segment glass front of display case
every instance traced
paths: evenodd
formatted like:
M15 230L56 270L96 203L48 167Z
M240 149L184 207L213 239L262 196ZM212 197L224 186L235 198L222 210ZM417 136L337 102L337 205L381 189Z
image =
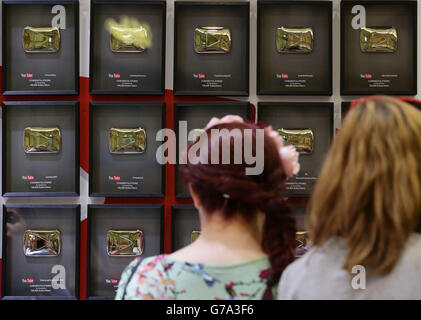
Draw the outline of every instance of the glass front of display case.
M79 1L29 1L7 0L2 2L3 8L3 95L77 94L79 90Z
M4 277L2 291L3 299L77 299L79 295L79 235L80 207L76 205L5 205L3 209L3 270L2 277Z

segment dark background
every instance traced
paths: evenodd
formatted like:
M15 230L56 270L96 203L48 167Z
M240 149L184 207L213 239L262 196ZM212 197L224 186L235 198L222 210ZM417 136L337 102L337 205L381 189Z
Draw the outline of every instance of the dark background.
M332 13L332 2L315 2L311 4L307 2L301 3L297 1L283 3L278 1L269 2L265 1L259 4L258 19L258 42L257 46L258 54L258 85L257 90L258 94L288 94L292 95L309 94L317 95L321 94L328 95L332 94ZM291 28L300 27L312 27L314 36L312 53L278 53L276 46L277 29L282 26ZM288 73L290 79L297 79L297 74L313 74L315 78L305 78L307 83L305 88L290 88L286 87L283 79L276 78L276 74Z
M165 43L165 24L166 18L165 5L160 1L153 5L140 3L134 4L120 4L116 3L107 4L101 3L94 3L91 12L91 23L92 27L91 32L92 41L91 50L91 91L94 93L101 93L101 91L122 91L133 94L139 93L158 94L163 94L164 90L165 69L164 64L165 49L162 44ZM104 23L107 18L113 18L119 23L121 15L126 15L132 18L136 18L141 23L146 22L150 25L152 34L152 47L143 52L121 53L115 53L111 51L110 44L110 33L104 28ZM120 73L122 79L139 79L138 88L121 88L116 86L115 79L109 78L108 73ZM146 75L146 78L129 78L133 74L139 74Z
M70 298L79 296L78 288L79 286L79 258L78 254L79 248L79 207L71 205L66 208L64 205L58 206L12 206L8 205L7 209L3 208L4 219L3 223L9 222L14 224L13 229L8 230L7 226L3 229L7 234L3 234L3 239L6 239L5 251L3 251L3 270L5 270L4 285L3 292L4 296L34 296L35 294L30 292L29 285L22 283L22 279L33 278L35 284L44 283L38 281L41 279L50 279L55 275L51 273L51 268L55 265L60 265L64 266L66 274L66 290L51 290L53 295ZM53 230L58 229L61 233L61 251L58 257L28 257L24 255L23 248L23 237L24 231L29 229L36 230Z
M54 4L33 4L29 5L15 4L3 4L3 38L3 67L5 71L4 78L3 90L8 91L34 91L34 93L45 91L61 90L72 91L76 91L79 75L79 65L77 65L75 56L79 57L78 28L75 24L78 19L78 10L75 18L75 12L78 7L77 5L63 4L66 9L66 30L60 29L60 50L56 53L26 53L23 48L23 30L26 26L37 27L51 27L51 21L55 14L50 13ZM52 79L50 87L30 87L27 79L21 77L21 73L33 73L34 78L45 78ZM57 77L44 77L43 74L55 73Z
M301 168L299 173L287 181L286 188L286 194L289 196L310 196L317 180L301 180L305 177L318 177L320 168L329 149L333 136L333 103L276 103L260 102L258 108L258 120L272 126L274 130L281 129L312 129L314 134L314 146L313 153L309 154L300 154L299 160ZM305 190L292 190L291 185L300 182L306 182Z
M156 140L156 132L163 128L165 116L164 111L164 105L160 103L116 103L96 102L91 105L91 144L90 191L95 195L105 195L109 196L114 195L120 195L139 196L143 195L160 196L164 193L164 176L163 167L156 161L156 150L162 143ZM109 128L137 128L142 127L146 132L146 148L143 154L111 154L109 150ZM108 180L108 176L120 175L122 182L133 181L132 176L142 176L144 180L134 180L139 181L138 190L117 190L115 181Z
M373 3L361 1L355 2L342 2L342 33L341 38L342 48L341 53L342 57L341 66L341 95L366 94L402 94L415 95L417 90L416 72L417 60L416 50L417 44L417 37L416 33L417 23L416 15L417 9L417 2L397 1ZM398 45L396 53L362 53L360 47L360 30L354 30L350 24L355 15L351 13L352 7L357 4L365 5L367 17L367 27L396 27L398 35ZM359 74L373 73L373 79L384 79L379 76L385 74L397 74L399 78L391 78L391 86L387 88L370 88L366 79L362 79Z
M174 65L174 90L176 95L193 95L198 94L221 95L247 95L249 86L249 3L225 4L203 4L180 2L176 2L175 6ZM225 54L209 54L205 53L199 54L194 51L194 32L195 28L205 26L230 27L232 40L231 51ZM202 88L200 79L194 79L192 74L205 73L207 79L214 79L213 74L231 74L231 78L223 78L223 88Z
M60 193L75 193L79 191L79 163L75 163L79 153L78 146L79 141L78 130L75 126L77 122L76 115L76 102L64 104L59 102L43 103L32 103L17 105L12 105L7 103L2 107L6 109L6 114L3 113L5 127L3 141L5 145L3 159L5 163L4 170L5 187L2 193L49 193L53 192ZM51 154L25 154L23 143L24 129L28 127L59 127L61 134L61 149L59 153ZM52 178L52 189L31 189L28 182L21 177L27 175L35 175L34 181L46 181L45 176L58 176L57 180Z
M128 205L95 205L88 208L88 226L89 242L88 271L89 278L88 285L88 297L115 297L115 290L114 285L106 283L105 279L121 279L122 272L125 268L135 257L112 257L108 256L106 248L108 230L139 230L143 231L144 241L144 250L140 258L162 254L162 237L161 233L162 223L162 211L163 207L159 205L132 206Z

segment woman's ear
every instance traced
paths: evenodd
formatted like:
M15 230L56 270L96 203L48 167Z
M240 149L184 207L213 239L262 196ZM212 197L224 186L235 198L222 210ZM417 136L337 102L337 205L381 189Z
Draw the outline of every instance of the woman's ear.
M200 200L198 196L194 191L191 185L191 184L188 185L190 193L192 197L194 205L197 209L200 209L202 205L201 204Z

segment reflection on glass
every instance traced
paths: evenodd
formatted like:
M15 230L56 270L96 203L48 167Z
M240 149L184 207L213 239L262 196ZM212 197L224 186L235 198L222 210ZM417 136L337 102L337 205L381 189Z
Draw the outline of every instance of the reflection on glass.
M109 149L112 154L140 154L144 152L146 148L146 133L144 129L139 127L135 129L111 128L109 132Z
M144 238L142 230L109 230L107 233L107 252L108 256L138 256L142 254L144 249Z
M60 48L60 33L58 27L49 27L37 28L28 26L24 28L23 35L23 45L25 52L30 53L51 53L58 52Z
M25 153L59 153L61 146L61 133L59 128L55 127L51 128L41 127L28 127L24 129L24 147Z
M119 22L111 18L105 20L105 27L110 34L110 47L113 52L129 52L134 53L139 52L143 52L152 46L152 32L149 24L144 22L139 22L136 18L125 16L121 16Z
M276 39L277 51L281 53L309 53L313 51L313 45L314 37L312 28L293 28L281 27L277 29L277 34Z
M25 256L32 257L58 256L60 254L61 244L61 235L59 230L26 230L24 233L24 252Z
M314 132L310 129L282 129L278 129L279 134L284 140L284 145L293 145L296 149L296 151L305 154L309 154L313 152L314 144Z
M196 53L226 53L230 52L231 48L231 33L229 28L219 27L201 27L195 29L194 36L194 48Z
M362 52L373 53L377 52L388 53L394 53L397 49L398 36L397 31L394 27L365 27L361 28L360 37L360 46Z

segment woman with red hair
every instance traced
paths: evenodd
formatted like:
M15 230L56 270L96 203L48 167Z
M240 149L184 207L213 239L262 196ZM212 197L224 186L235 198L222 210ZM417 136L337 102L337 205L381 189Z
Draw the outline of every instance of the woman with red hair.
M222 119L212 119L198 139L185 151L186 163L181 166L181 173L188 185L195 205L199 213L202 232L196 241L184 248L169 255L161 255L133 261L122 274L116 299L270 299L276 294L276 285L284 268L294 260L295 238L295 220L282 195L284 191L285 181L299 170L298 155L293 147L284 147L282 138L273 129L250 123L245 123L239 116L228 116ZM243 151L239 162L235 143L236 138L240 139L245 147L248 142L252 147L253 154L261 158L264 164L262 173L257 175L247 175L245 170L252 165L247 164ZM229 146L229 161L223 161L222 136L216 139L212 139L211 131L226 129L230 131ZM191 152L193 147L200 150L199 154ZM262 154L256 154L257 150L263 150ZM218 161L215 165L215 154Z

